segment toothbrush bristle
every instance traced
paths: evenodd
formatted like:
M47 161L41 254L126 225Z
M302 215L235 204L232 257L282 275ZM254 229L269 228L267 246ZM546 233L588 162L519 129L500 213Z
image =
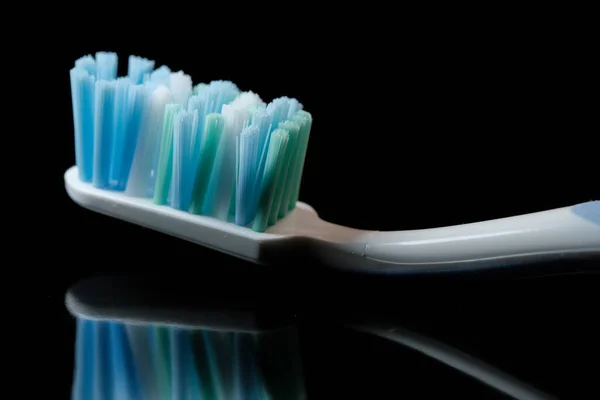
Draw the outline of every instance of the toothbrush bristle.
M94 111L95 115L94 134L93 185L99 188L110 188L110 176L111 158L115 131L115 116L117 112L115 105L115 97L117 85L117 80L98 80L95 84L95 98Z
M76 67L70 70L70 75L72 98L74 130L75 138L75 150L76 162L79 172L79 176L82 181L88 182L92 182L93 170L94 126L95 113L94 112L95 70L93 73L80 67Z
M87 70L88 74L95 77L96 75L96 62L95 58L90 55L86 55L75 61L75 68Z
M182 71L173 72L166 65L154 70L155 61L137 56L129 56L127 77L117 78L118 57L115 53L99 52L79 58L70 72L73 107L76 161L81 179L101 189L123 191L129 196L153 199L156 204L169 206L185 212L209 216L262 232L279 221L295 208L312 120L311 116L296 99L281 96L267 104L253 91L242 92L232 81L220 80L193 85L191 77Z
M183 71L178 71L170 74L169 83L169 89L171 90L174 102L179 104L183 107L187 107L187 102L189 98L192 94L192 80L190 76L183 73Z
M198 133L198 111L177 110L173 122L172 181L172 194L171 205L175 208L184 211L188 211L190 206L195 168L197 164L195 150L195 143L199 142Z
M112 80L116 79L117 75L118 61L118 57L116 53L110 52L96 52L96 78L99 80Z
M125 151L127 143L128 132L127 132L130 114L129 99L129 95L131 87L131 81L129 77L117 78L115 90L114 109L114 115L112 135L112 152L109 156L108 162L109 166L109 187L117 189L123 187L124 183L124 178L122 172L123 169L122 164L125 158Z
M144 113L143 120L139 134L125 192L130 196L152 198L154 194L158 153L162 134L165 109L167 105L173 102L173 98L170 90L165 86L161 85L151 91Z
M145 58L133 55L130 55L128 59L128 76L133 84L139 84L143 83L143 79L146 74L150 74L154 69L155 63L153 60L149 60Z
M289 132L289 142L286 148L283 159L281 168L280 176L277 183L273 201L273 208L269 218L269 225L274 225L278 219L286 215L287 214L287 205L289 200L290 188L289 190L290 177L292 174L292 165L295 157L297 146L298 137L300 133L300 126L294 121L287 120L280 123L279 128ZM286 206L282 207L284 203Z
M272 211L276 188L279 178L280 173L289 139L289 132L283 129L278 128L272 132L269 144L265 166L263 180L261 184L261 191L256 214L252 227L253 230L260 232L264 231L269 225L269 219Z
M206 115L204 132L200 148L200 155L198 159L198 165L194 182L190 212L194 214L206 214L205 210L211 206L207 200L208 196L208 188L211 176L214 168L219 144L225 128L225 120L223 116L215 113Z
M147 85L154 88L160 85L168 86L170 81L171 70L166 66L164 65L153 71L144 73L143 83L149 84Z
M78 316L77 323L74 378L72 388L72 400L107 399L152 400L165 399L233 399L247 398L256 399L304 399L305 395L303 378L299 371L301 366L296 327L289 327L267 332L222 331L172 326L154 325L91 320Z
M247 126L236 139L236 152L237 156L236 179L236 203L235 224L242 226L247 226L255 214L257 200L255 196L257 192L255 179L257 175L259 162L259 141L260 129L256 126Z
M154 194L154 203L161 205L168 204L168 197L170 188L174 161L173 162L174 143L173 145L174 125L173 120L177 112L181 109L180 104L166 104L165 110L158 162L156 184Z

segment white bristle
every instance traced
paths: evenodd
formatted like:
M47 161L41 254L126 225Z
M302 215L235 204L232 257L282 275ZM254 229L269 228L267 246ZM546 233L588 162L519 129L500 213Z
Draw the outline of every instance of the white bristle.
M158 161L158 155L160 148L160 139L163 127L164 112L166 104L173 102L173 97L170 89L163 85L159 85L152 92L149 103L147 107L137 143L136 150L129 176L126 192L129 196L144 197L153 197L154 181L156 177L155 171Z
M214 176L214 179L219 179L215 202L216 208L213 212L213 216L217 218L227 220L228 216L231 198L235 180L236 160L236 138L248 124L250 119L252 110L256 107L264 104L261 98L256 94L252 92L242 92L231 104L222 106L222 113L225 119L225 131L220 143L218 151L220 155L221 164L219 176Z
M190 76L186 74L182 71L178 71L170 74L169 84L169 88L171 92L173 97L173 101L181 105L182 107L187 108L187 102L189 98L192 94L192 80Z

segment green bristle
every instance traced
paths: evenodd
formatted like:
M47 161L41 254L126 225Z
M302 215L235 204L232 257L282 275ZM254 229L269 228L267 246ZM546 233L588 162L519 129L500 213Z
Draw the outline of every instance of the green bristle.
M174 126L174 115L181 109L181 105L177 104L168 104L165 109L163 128L161 140L157 173L154 196L154 204L163 205L167 204L169 191L172 177L173 138Z
M290 194L287 198L288 203L287 204L288 212L292 210L295 206L296 199L294 199L295 190L299 180L301 181L301 176L300 172L302 160L302 144L308 132L309 118L305 115L296 112L290 119L298 124L300 128L298 139L297 149L289 181Z
M211 356L209 353L209 346L210 346L205 337L207 332L201 332L192 336L192 345L194 350L196 370L197 370L199 375L201 384L200 391L200 399L217 399L221 398L219 391L219 379L214 377L218 372L216 367L211 364Z
M168 328L162 327L155 327L151 329L154 336L153 347L153 353L156 357L155 360L157 383L161 399L169 399L171 394L171 383L170 379L171 375L171 368L170 359L171 359Z
M192 202L190 208L190 212L194 214L201 214L206 198L207 191L216 155L224 129L225 123L225 119L222 115L213 113L206 115L204 133L202 140L199 161L192 193Z
M286 193L292 191L287 189L290 185L292 174L292 162L297 151L298 138L300 127L296 122L288 120L279 124L279 128L283 129L289 132L289 140L282 161L282 169L277 181L273 205L270 214L269 221L269 225L274 225L278 220L280 216L283 217L287 211L287 206L289 202L288 197L285 197ZM285 203L285 207L281 206Z
M290 180L293 186L289 200L288 206L288 210L293 210L295 206L299 196L300 187L303 170L312 124L312 115L308 112L300 109L291 119L301 124L301 133L299 137L298 150L298 156L294 167L294 171Z
M230 202L230 206L229 208L227 221L231 223L235 223L236 202L236 181L234 180L232 189L232 193Z
M263 232L267 229L271 210L273 203L275 191L279 175L282 168L284 156L290 135L288 131L278 128L272 132L267 155L264 174L259 201L257 213L252 226L253 231Z

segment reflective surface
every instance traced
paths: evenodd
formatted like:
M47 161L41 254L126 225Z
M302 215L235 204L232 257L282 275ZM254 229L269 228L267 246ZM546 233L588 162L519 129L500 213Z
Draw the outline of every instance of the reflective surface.
M273 399L306 399L300 362L296 327L261 333L241 332L231 330L221 331L165 326L158 324L143 325L137 324L87 320L80 317L77 324L76 361L72 400L108 399L151 400L246 399L250 400Z
M117 319L129 308L128 319L142 314L146 320L167 315L154 312L160 304L171 309L170 319L197 317L193 322L210 331L210 323L233 332L237 320L247 330L273 327L283 321L292 327L297 341L275 344L263 340L261 348L281 363L276 371L297 371L286 376L284 387L295 387L301 397L283 393L273 397L263 384L246 386L223 385L238 390L239 398L302 398L304 392L309 399L356 398L397 398L420 399L455 397L463 399L507 399L594 398L598 391L594 384L598 369L594 366L600 353L600 328L596 326L598 299L596 294L600 276L594 272L598 266L593 260L569 265L541 265L521 271L498 271L494 274L476 274L398 279L356 275L324 270L317 273L309 267L297 266L284 271L240 265L222 265L220 269L208 268L174 278L172 274L149 280L147 272L105 285L104 293L80 287L80 297L93 308L121 305L106 313L108 319ZM254 348L250 353L258 372L266 365ZM300 353L299 368L295 369L285 354ZM198 374L207 377L212 376L209 368ZM239 370L252 373L252 367Z

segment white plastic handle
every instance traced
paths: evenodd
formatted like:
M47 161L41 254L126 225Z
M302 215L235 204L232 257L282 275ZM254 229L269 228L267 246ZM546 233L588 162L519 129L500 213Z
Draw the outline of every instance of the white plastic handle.
M128 197L121 193L101 190L79 180L76 166L65 172L65 183L68 195L83 207L143 226L258 263L270 263L273 259L295 257L294 251L309 252L328 265L339 268L375 272L407 273L451 270L455 271L515 264L563 257L600 256L600 201L595 201L548 211L489 221L441 228L393 232L364 231L330 223L319 218L315 210L306 204L298 203L295 210L265 233L260 233L212 218L190 214L164 206L159 206L147 199Z
M600 200L574 206L495 220L441 228L394 232L375 232L369 237L365 247L364 257L380 264L400 265L420 267L424 265L437 266L475 263L516 263L519 259L546 258L554 258L571 253L584 254L600 254Z

